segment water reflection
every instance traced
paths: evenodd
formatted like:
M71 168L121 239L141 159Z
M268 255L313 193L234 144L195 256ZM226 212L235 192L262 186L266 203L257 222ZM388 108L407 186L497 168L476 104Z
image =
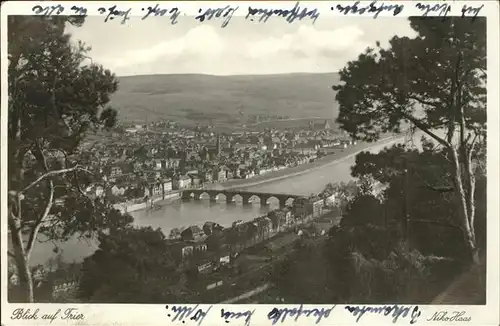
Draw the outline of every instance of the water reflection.
M237 198L234 203L227 203L225 197L220 195L216 202L214 202L202 196L202 200L178 200L167 205L163 206L161 210L138 211L131 213L135 220L136 226L150 226L154 228L160 227L166 235L174 228L186 227L192 225L202 225L207 221L212 221L218 223L223 226L228 227L236 220L240 220L247 221L264 214L271 210L279 207L279 202L273 198L268 199L268 205L261 205L258 199L247 205L242 204L241 199Z

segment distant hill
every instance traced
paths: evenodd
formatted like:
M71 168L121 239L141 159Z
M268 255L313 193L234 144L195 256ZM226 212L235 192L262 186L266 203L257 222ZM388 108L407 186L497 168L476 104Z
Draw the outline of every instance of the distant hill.
M323 117L334 119L337 115L337 106L334 100L334 91L330 88L340 80L336 73L316 74L298 73L300 74L220 76L192 74L170 75L144 75L123 77L119 77L119 90L113 95L111 104L118 109L120 121L143 123L147 120L170 119L189 124L232 124L245 120L244 117L253 114L284 115L294 118Z

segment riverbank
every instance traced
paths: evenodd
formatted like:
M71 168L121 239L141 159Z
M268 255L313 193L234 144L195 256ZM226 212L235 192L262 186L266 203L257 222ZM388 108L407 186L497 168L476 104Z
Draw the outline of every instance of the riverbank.
M203 186L204 189L213 189L217 190L232 189L243 189L276 181L312 172L314 170L346 160L354 156L363 151L369 150L373 147L384 145L388 145L404 138L404 136L398 135L387 137L375 143L359 143L343 149L339 149L336 153L322 157L312 162L299 165L294 167L290 167L260 175L247 179L235 179L220 183L215 183ZM133 204L123 203L115 204L115 208L125 213L143 211L149 208L148 203L144 202L142 203ZM172 202L181 198L181 191L177 190L169 194L167 198L153 198L153 203L159 206L172 203Z
M363 151L369 150L373 147L384 145L389 145L402 139L406 136L397 135L387 137L375 143L360 143L343 149L339 149L339 152L320 158L313 162L299 165L300 166L293 167L271 172L248 179L235 179L222 183L209 185L204 188L208 189L215 189L219 190L228 189L243 189L276 181L312 172L317 169L343 161L352 157Z
M114 204L113 207L123 213L128 213L145 210L150 208L152 203L154 207L155 206L159 206L170 203L181 198L181 190L175 190L165 195L165 199L162 196L154 198L153 197L151 201L138 203L132 203L134 202L129 203L125 202Z
M290 167L260 175L247 179L235 179L220 183L215 183L203 186L204 189L226 190L224 189L243 189L254 186L261 185L304 174L309 173L317 169L330 165L335 164L352 157L363 151L369 150L374 147L384 145L388 145L396 142L404 138L404 136L398 135L386 137L379 141L374 143L359 143L343 149L339 149L336 153L322 157L312 162L299 165L294 167ZM128 205L125 203L116 204L115 207L123 212L134 212L148 210L148 206L146 202L138 204ZM157 205L162 205L169 204L176 200L180 199L180 190L168 194L168 199L157 198L153 199L153 203Z

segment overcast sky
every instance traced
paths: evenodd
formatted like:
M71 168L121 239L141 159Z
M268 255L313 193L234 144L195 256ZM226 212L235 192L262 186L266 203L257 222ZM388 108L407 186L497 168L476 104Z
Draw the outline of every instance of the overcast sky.
M233 17L228 26L221 29L220 23L210 22L199 23L191 17L180 17L177 26L170 25L169 19L164 17L151 17L143 21L138 17L133 17L123 25L116 21L104 22L102 17L90 16L81 28L67 28L73 37L83 41L92 47L91 57L120 76L147 74L197 73L219 75L250 74L267 74L301 72L331 72L340 70L347 61L353 59L368 46L374 46L377 40L384 44L395 34L401 36L414 34L406 18L369 18L320 17L313 26L310 20L299 21L289 24L278 18L271 18L266 24L247 21L242 17Z

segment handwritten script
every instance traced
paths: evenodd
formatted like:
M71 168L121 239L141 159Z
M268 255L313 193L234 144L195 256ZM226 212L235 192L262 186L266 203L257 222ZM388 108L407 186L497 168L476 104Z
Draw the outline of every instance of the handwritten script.
M366 13L373 14L373 18L378 18L379 14L385 11L388 12L392 12L393 16L396 16L402 12L404 8L404 5L379 3L377 1L373 1L367 6L359 6L360 2L356 1L353 5L346 5L344 6L340 4L334 7L331 7L331 10L336 10L345 15L352 14L357 14L362 15Z
M243 317L245 318L245 326L249 326L250 325L250 321L252 316L256 309L252 310L248 310L243 312L235 312L223 309L221 309L221 316L225 321L227 324L232 319L239 319Z
M144 20L151 16L157 17L159 16L161 17L166 16L170 18L171 22L172 26L173 25L177 24L177 19L180 13L180 11L177 7L169 8L163 8L158 5L160 4L157 4L153 7L150 6L146 8L142 8L142 11L147 13L140 19Z
M248 12L245 18L251 20L249 21L254 21L254 16L257 16L259 22L266 22L272 16L281 17L285 19L288 23L292 23L296 20L301 20L305 18L310 18L313 23L317 20L320 14L317 9L308 9L307 7L301 8L299 2L296 2L295 6L291 9L267 9L248 7Z
M200 22L204 22L206 20L210 20L214 19L223 18L223 21L221 27L226 27L229 23L231 19L234 14L239 8L238 6L234 7L228 5L220 8L215 8L199 9L199 15L194 18Z
M189 320L197 323L199 326L212 308L211 304L207 309L200 308L198 304L193 307L177 305L178 306L174 305L170 307L166 304L165 308L167 311L167 317L171 318L171 322L185 322L185 320Z
M305 309L302 304L297 308L273 308L268 314L268 320L272 320L272 326L279 322L280 320L282 324L288 317L293 317L296 322L300 317L316 317L315 322L316 324L320 322L322 318L327 318L335 307L335 306L328 309L320 308Z
M32 7L32 12L36 15L46 16L69 15L84 16L97 14L103 17L105 22L117 21L122 25L135 16L140 16L142 21L152 17L164 17L170 20L171 25L176 25L180 19L194 19L201 23L208 21L221 21L221 27L226 28L237 11L242 11L246 21L261 23L265 23L272 18L280 19L288 23L293 23L298 21L307 20L313 24L320 18L320 8L310 8L297 1L292 8L285 4L278 7L260 6L256 4L244 8L229 4L224 6L199 8L196 14L189 14L182 12L178 6L163 7L159 4L141 8L140 14L132 12L132 7L127 6L122 3L98 8L96 12L91 12L87 7L74 5L66 7L61 4L36 5ZM357 1L351 3L345 2L331 6L330 10L343 15L370 16L376 19L380 14L387 13L393 16L397 16L402 13L405 7L404 2L398 3L391 1L373 1L369 3ZM414 8L424 17L431 15L446 17L452 10L452 2L426 2L414 3ZM462 5L459 15L475 19L480 13L485 4L477 5Z
M395 324L400 317L406 318L410 312L411 306L405 306L394 305L390 306L374 306L370 307L366 306L346 306L345 309L349 311L353 316L357 317L355 322L358 322L366 313L377 314L387 316L391 315L393 324L394 322ZM410 316L410 324L416 323L418 318L421 314L419 310L418 306L414 306Z

